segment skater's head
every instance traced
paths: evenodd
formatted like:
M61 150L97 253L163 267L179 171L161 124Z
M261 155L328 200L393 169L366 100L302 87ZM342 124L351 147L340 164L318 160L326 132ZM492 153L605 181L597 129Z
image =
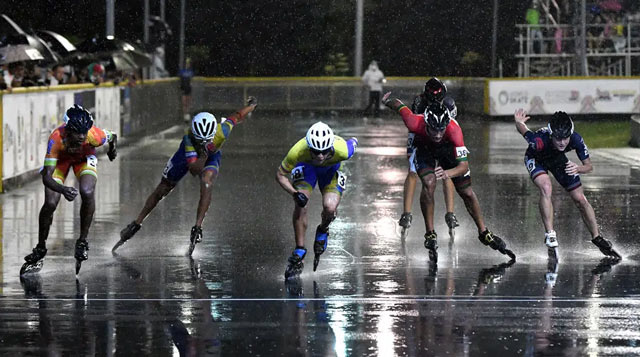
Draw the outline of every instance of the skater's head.
M451 119L455 119L457 116L457 107L455 103L455 100L451 97L445 97L443 101L444 106L449 110Z
M437 78L434 77L425 82L424 95L429 102L432 103L436 102L441 103L446 95L447 89L445 84Z
M67 143L73 146L79 146L85 141L87 134L93 125L94 121L93 117L90 112L81 106L76 104L75 104L65 112L64 120L65 124L65 131L67 138Z
M436 142L440 142L444 136L445 131L450 121L450 113L448 109L442 104L436 102L429 105L425 111L424 115L424 119L426 123L426 130L427 134L432 140Z
M217 128L217 122L215 117L213 114L206 112L201 112L194 116L191 123L191 131L195 140L200 143L204 143L212 140L216 134Z
M306 136L306 141L312 156L314 163L321 163L333 154L334 134L332 129L326 124L322 122L317 122L308 129Z
M558 150L563 151L567 146L574 131L574 126L573 122L571 118L566 112L559 111L554 113L549 122L547 127L548 127L554 145Z

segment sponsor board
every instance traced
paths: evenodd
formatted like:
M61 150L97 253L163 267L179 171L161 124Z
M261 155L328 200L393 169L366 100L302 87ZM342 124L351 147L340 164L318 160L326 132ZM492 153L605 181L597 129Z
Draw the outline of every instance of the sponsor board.
M558 111L564 111L570 114L609 113L613 114L618 113L625 114L640 113L640 79L577 79L515 80L489 80L488 86L488 114L497 116L506 115L512 115L518 108L524 108L529 114L549 114Z

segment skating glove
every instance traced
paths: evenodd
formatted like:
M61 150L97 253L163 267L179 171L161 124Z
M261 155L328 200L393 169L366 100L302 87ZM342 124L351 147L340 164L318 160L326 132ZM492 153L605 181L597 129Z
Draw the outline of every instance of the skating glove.
M249 96L247 99L247 106L257 106L258 102L257 98L252 96Z
M293 195L294 200L299 207L305 207L308 201L308 199L306 195L300 192L295 192Z
M109 143L109 149L107 153L107 155L110 161L113 161L117 156L117 149L116 145L117 141L117 137L116 134L112 134L114 135L113 141Z
M391 97L391 92L387 92L383 97L381 101L384 105L391 109L395 111L399 109L403 104L399 99Z

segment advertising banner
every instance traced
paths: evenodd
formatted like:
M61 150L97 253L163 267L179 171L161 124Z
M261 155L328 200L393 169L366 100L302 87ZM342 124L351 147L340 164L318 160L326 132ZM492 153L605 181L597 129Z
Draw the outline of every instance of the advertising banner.
M61 124L65 110L73 104L73 92L69 91L45 92L10 94L3 96L3 179L11 178L38 168L42 165L47 145L47 140L52 130Z
M511 115L519 108L524 108L528 113L537 115L553 113L557 111L564 111L570 114L623 114L640 113L640 79L568 79L528 80L489 80L487 100L488 112L492 116Z

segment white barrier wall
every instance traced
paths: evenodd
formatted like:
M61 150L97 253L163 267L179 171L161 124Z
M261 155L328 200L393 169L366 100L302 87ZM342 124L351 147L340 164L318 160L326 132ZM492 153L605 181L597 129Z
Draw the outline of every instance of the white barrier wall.
M95 114L97 126L120 132L120 87L108 87L106 88L31 92L4 94L2 98L3 143L2 179L6 180L40 168L43 163L47 145L47 140L51 132L61 124L65 110L75 103L82 105Z
M486 97L489 114L494 116L511 115L519 108L524 108L531 114L548 114L557 111L564 111L570 114L588 114L592 113L611 114L622 113L626 114L640 113L640 78L616 79L557 79L523 80L492 79L488 80Z

